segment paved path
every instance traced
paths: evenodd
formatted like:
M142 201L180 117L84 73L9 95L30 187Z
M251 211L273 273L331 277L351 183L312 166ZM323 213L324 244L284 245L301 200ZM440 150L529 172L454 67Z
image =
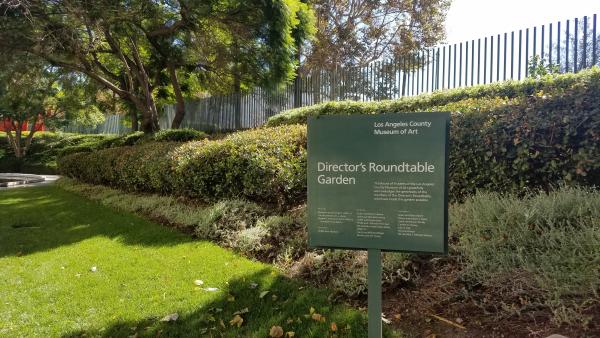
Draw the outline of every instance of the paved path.
M55 182L61 176L57 175L36 175L44 178L44 181L36 183L18 185L6 187L0 187L0 190L4 189L8 189L24 187L41 186L51 184ZM0 177L1 179L3 175L10 175L11 179L12 177L27 176L27 174L6 173L0 173Z

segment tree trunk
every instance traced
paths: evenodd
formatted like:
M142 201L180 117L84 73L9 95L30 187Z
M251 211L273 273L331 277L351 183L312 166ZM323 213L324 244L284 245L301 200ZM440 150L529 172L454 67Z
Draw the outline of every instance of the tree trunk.
M132 131L135 132L139 131L139 127L138 114L137 110L134 108L130 108L131 111L130 114L132 126Z
M234 118L235 124L234 129L241 129L242 125L241 124L241 115L242 105L241 98L242 100L241 91L241 77L239 64L237 64L235 68L234 75L233 91L234 93L234 114L235 114Z
M175 115L172 122L171 127L173 129L179 129L184 118L185 114L185 104L180 85L177 77L176 70L173 64L169 62L168 69L171 81L174 91L176 99L176 108Z

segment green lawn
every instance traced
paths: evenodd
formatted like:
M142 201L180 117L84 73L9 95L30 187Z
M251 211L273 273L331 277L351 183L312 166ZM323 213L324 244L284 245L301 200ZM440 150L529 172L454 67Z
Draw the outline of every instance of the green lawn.
M194 240L185 235L129 214L117 212L55 187L37 187L0 191L0 337L72 337L85 336L122 337L136 336L217 337L268 337L270 326L279 325L286 331L294 331L297 337L325 337L333 335L331 321L337 324L337 336L366 337L365 315L343 306L329 304L327 291L313 289L283 277L267 265L250 261L208 242ZM236 311L242 311L243 324L239 327L230 324ZM319 322L309 317L310 307L327 319ZM180 316L176 322L161 322L161 318L176 312ZM203 286L196 286L194 280L203 280ZM219 288L212 292L203 288ZM264 291L270 292L260 298Z

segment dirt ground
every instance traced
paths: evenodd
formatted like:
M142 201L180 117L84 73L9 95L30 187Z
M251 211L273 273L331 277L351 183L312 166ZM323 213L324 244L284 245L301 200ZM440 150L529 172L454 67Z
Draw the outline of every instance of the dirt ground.
M600 304L596 303L582 312L591 319L585 328L583 324L558 326L551 321L553 317L551 311L536 301L537 293L534 287L528 284L526 276L515 274L506 277L505 281L499 280L495 289L478 286L473 286L460 279L459 264L450 257L421 264L417 268L420 274L414 283L390 287L383 295L383 312L392 326L412 337L436 338L447 337L547 337L553 334L559 334L570 338L577 337L600 337Z

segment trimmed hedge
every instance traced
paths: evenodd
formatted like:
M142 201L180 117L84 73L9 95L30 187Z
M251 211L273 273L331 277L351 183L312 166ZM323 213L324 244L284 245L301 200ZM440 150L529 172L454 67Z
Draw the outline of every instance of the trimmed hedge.
M284 124L303 121L308 115L333 114L362 114L409 111L452 111L450 159L450 201L460 201L480 190L522 193L526 188L550 189L560 183L590 185L599 185L600 178L600 68L596 68L577 74L567 74L519 83L513 82L452 91L422 97L380 102L364 103L351 102L333 103L293 110L271 120L269 125L284 125L234 133L221 140L192 142L183 144L160 144L153 142L139 145L98 151L88 155L77 154L61 159L61 173L87 182L106 184L133 190L173 193L208 200L227 198L244 198L283 205L304 201L306 194L306 126ZM510 93L513 97L477 97L483 94Z
M450 198L456 201L472 194L478 189L508 192L520 192L526 187L538 187L546 189L561 182L588 185L600 185L600 71L599 67L577 73L549 76L539 80L530 79L520 82L510 82L458 89L391 101L371 102L336 102L290 110L269 119L268 126L276 126L291 123L304 123L308 116L339 114L373 114L389 112L434 111L452 111L450 161Z
M262 202L282 205L299 201L305 196L306 186L306 128L302 126L283 126L281 127L240 132L232 134L220 140L204 140L182 144L170 142L149 142L137 145L99 150L91 153L78 153L65 156L59 160L61 174L91 183L109 185L128 190L169 193L207 200L214 200L224 198L246 198Z
M567 89L587 83L593 83L598 84L600 76L600 67L596 66L592 68L583 70L576 74L570 73L555 75L551 75L538 79L528 78L521 81L509 81L463 88L450 89L429 94L423 94L412 97L405 97L400 99L371 102L344 101L340 102L329 102L306 107L291 109L269 118L267 123L268 127L290 124L304 124L309 116L347 114L372 114L402 112L411 112L428 110L434 107L442 107L451 103L470 99L491 98L498 97L506 99L532 96L540 94L560 95Z

